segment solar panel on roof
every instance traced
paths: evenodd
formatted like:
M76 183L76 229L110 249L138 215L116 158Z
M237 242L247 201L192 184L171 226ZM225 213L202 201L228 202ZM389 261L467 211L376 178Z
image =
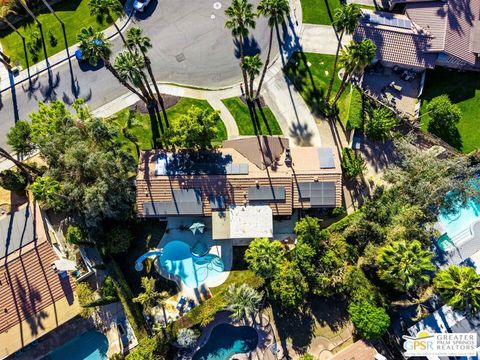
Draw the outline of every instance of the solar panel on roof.
M336 206L336 186L335 182L309 182L307 183L299 183L299 197L306 200L309 199L311 206Z
M408 29L412 29L412 24L410 20L408 19L401 18L395 17L391 15L385 16L383 16L377 13L373 13L371 14L366 14L365 16L366 20L372 23L400 28Z
M248 192L248 199L251 201L264 201L285 200L286 197L285 192L285 187L281 186L261 186L259 187L249 187Z
M320 148L319 147L318 152L320 167L322 169L328 169L335 168L335 166L332 148Z

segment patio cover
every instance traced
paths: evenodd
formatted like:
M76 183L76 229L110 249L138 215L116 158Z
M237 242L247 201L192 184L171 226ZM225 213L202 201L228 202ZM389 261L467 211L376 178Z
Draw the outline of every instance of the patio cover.
M273 238L273 222L272 209L266 205L257 206L251 205L245 206L231 206L225 211L212 212L212 237L214 240L225 239L251 239L259 237Z

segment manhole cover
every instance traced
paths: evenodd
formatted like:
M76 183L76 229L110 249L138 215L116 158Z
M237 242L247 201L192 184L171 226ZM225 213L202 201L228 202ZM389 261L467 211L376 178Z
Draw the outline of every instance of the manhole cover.
M185 60L186 59L184 53L179 53L181 54L176 55L176 58L177 62L181 62Z
M216 2L213 4L213 8L216 10L217 10L221 9L222 5L220 2Z

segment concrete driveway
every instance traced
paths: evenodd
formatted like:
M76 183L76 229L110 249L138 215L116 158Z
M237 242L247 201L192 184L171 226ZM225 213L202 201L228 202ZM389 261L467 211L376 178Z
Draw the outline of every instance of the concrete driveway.
M230 1L226 0L215 1L211 0L152 0L145 12L132 21L129 25L143 27L145 34L152 38L153 48L150 54L157 81L173 82L197 87L214 88L231 86L241 82L241 75L236 47L229 30L224 27L226 18L224 12ZM28 119L28 114L36 110L38 101L48 102L58 98L71 105L76 97L83 97L93 111L97 108L125 94L127 90L104 68L97 69L81 68L76 60L72 59L61 64L33 79L32 86L28 87L28 82L17 84L1 93L0 106L0 146L6 146L6 134L18 119ZM269 30L265 20L258 18L256 28L252 33L247 48L247 52L257 52L265 49L268 42ZM119 37L114 39L114 54L122 49L121 41ZM272 57L278 52L278 46L274 45ZM255 7L260 0L253 0ZM266 50L261 54L265 56Z

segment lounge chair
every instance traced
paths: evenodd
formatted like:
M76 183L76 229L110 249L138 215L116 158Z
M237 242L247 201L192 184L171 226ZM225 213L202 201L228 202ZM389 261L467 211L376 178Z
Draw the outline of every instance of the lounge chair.
M181 311L183 307L186 303L187 299L185 296L181 296L181 297L178 302L176 306L176 309L180 311Z
M191 310L195 307L195 303L194 301L190 299L188 302L188 304L185 310L185 312L189 312Z

